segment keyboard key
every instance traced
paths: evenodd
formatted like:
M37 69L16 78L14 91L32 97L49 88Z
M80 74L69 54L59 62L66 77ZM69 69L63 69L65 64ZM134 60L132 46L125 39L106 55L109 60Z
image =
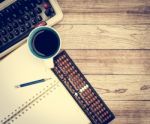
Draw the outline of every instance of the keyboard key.
M36 19L32 19L31 22L34 26L37 22Z
M26 15L23 17L25 20L26 21L30 20L30 17L27 15Z
M10 9L5 9L4 11L5 15L10 15L11 12Z
M12 24L13 28L17 28L18 26L17 22L13 22Z
M1 11L0 14L0 18L4 18L4 15Z
M35 13L32 11L29 13L31 17L35 17Z
M42 21L40 22L33 27L37 28L36 27L48 25L47 24L45 21Z
M5 44L8 40L8 38L7 37L3 37L2 40Z
M54 14L54 10L51 8L49 8L45 10L45 15L48 16L53 16Z
M9 17L8 16L7 20L10 24L12 21L13 20Z
M28 6L25 6L24 9L26 12L29 12L30 10Z
M25 31L25 27L21 26L20 31L23 32Z
M8 37L9 39L13 39L14 37L12 33L10 33Z
M50 6L50 4L48 3L43 3L43 7L46 9L48 9Z
M1 34L4 35L8 34L7 33L5 29L3 29L2 31L1 29Z
M31 24L29 23L25 23L25 27L28 28L32 27L31 26Z
M20 9L19 11L18 9L18 14L21 15L25 14L24 13L24 11Z
M28 2L28 0L23 0L23 2Z
M6 21L1 21L1 26L3 27L8 23Z
M14 11L16 10L16 4L12 4L11 6L11 10Z
M15 29L14 32L14 33L16 36L19 35L19 30Z
M35 3L31 3L30 6L31 10L32 9L36 7L36 4Z
M36 0L37 5L38 4L41 4L42 2L42 0Z
M9 32L13 30L13 28L9 25L8 24L7 29Z
M22 7L22 5L24 5L23 1L18 1L16 5L15 3L15 8L18 9L18 7Z
M17 18L17 14L14 13L12 16L15 20Z
M35 12L39 14L42 12L41 8L37 7L39 8L35 8Z
M18 20L19 24L22 24L20 25L24 24L24 21L22 19L20 19Z
M42 21L42 17L39 15L38 14L37 18L36 18L38 22Z

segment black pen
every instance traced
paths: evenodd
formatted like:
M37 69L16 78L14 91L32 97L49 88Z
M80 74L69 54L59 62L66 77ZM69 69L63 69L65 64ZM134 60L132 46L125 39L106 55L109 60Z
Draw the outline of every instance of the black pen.
M47 79L42 79L29 82L25 83L15 86L17 88L25 87L36 84L44 82L51 79L52 78L45 78Z

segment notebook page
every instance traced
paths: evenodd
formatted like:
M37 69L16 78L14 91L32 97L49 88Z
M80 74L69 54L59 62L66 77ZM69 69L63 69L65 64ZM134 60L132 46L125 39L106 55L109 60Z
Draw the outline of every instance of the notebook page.
M34 85L27 87L17 89L15 86L22 83L31 81L45 78L46 77L51 76L51 74L48 74L44 65L43 62L33 57L30 53L27 47L27 44L25 44L2 60L0 62L0 108L0 123L2 123L2 121L6 120L7 117L12 115L14 112L18 110L18 107L25 105L25 102L32 98L37 93L45 87L50 84L54 82L50 80L46 82ZM51 73L53 72L48 72Z
M33 96L43 90L43 88L47 87L47 85L53 85L55 84L54 80L57 80L57 84L59 81L59 87L57 88L41 101L30 109L30 110L26 112L20 117L16 119L15 118L13 124L27 124L25 123L47 124L51 123L56 124L70 124L70 123L74 124L78 123L79 124L89 124L90 122L89 120L74 100L68 92L57 78L52 71L47 72L47 70L44 65L43 62L33 57L29 52L26 44L25 44L0 62L0 75L1 73L0 83L1 87L0 88L0 124L2 123L1 120L5 121L5 117L10 116L15 113L15 111L20 110L18 109L27 103L25 102L30 100L28 99L33 99ZM50 77L53 79L46 82L39 84L33 85L28 87L17 89L14 86L23 82L26 82L43 78L44 77Z
M59 87L56 88L53 92L49 94L37 104L35 103L34 107L31 107L31 110L30 110L23 115L22 117L15 120L15 124L90 124L90 122L89 120L77 104L72 97L61 83L60 81L59 83Z

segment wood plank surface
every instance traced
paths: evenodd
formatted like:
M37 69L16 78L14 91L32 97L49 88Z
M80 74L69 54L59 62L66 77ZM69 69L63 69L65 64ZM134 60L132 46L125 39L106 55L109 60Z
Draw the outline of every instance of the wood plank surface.
M150 49L150 37L148 37L150 34L150 26L148 25L58 25L54 27L60 32L60 34L62 38L62 48L65 49Z
M106 103L114 113L116 115L116 119L109 124L150 124L150 101L105 101Z
M85 74L102 74L100 75L109 74L133 74L131 75L140 74L150 74L150 50L109 50L67 50L67 51L72 58L82 71Z
M130 13L131 12L135 13L135 12L139 13L143 13L148 14L149 11L150 13L150 1L148 0L116 0L58 0L63 11L63 12L67 13L66 12L72 13L70 12L80 12L89 13L89 12L93 13L97 12L98 13L122 13L126 12Z
M136 14L120 13L99 13L101 14L95 13L65 13L64 18L62 22L59 23L62 24L66 24L64 25L69 24L69 25L71 24L75 24L92 25L105 24L109 24L109 25L113 24L118 25L125 25L130 24L130 25L132 24L137 25L137 24L141 25L150 24L150 14L140 14L134 13Z
M150 1L148 0L134 0L130 1L130 0L125 1L121 0L107 0L109 1L95 0L59 0L59 2L64 13L65 13L64 18L65 16L64 21L61 22L61 24L149 24L150 14Z
M149 25L150 23L150 0L58 0L59 3L64 13L64 19L59 24L55 26L56 30L60 33L62 40L62 49L66 49L70 56L85 75L89 81L104 100L109 107L115 114L116 118L111 124L150 124L150 37L149 39L150 31Z
M134 101L138 100L138 101L142 100L145 101L150 101L150 75L86 75L86 76L88 80L96 90L103 99L109 101Z

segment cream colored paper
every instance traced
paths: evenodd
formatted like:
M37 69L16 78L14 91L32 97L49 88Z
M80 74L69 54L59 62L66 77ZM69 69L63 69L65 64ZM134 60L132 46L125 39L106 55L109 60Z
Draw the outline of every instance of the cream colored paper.
M47 71L43 62L43 61L40 60L32 56L27 47L27 43L18 49L2 60L0 62L0 76L1 74L0 81L0 124L3 124L7 118L11 117L14 113L20 110L20 109L28 104L39 95L43 92L43 89L46 90L47 86L52 86L56 84L57 84L56 89L51 92L44 97L43 99L38 102L35 101L32 106L33 107L28 108L28 111L20 112L20 116L17 116L10 121L14 123L15 124L78 124L86 124L90 123L90 122L86 116L71 96L61 83L56 77L51 70ZM22 88L16 89L15 86L22 83L40 79L44 78L48 78L47 77L53 78L52 79L43 83L37 84L30 86Z

